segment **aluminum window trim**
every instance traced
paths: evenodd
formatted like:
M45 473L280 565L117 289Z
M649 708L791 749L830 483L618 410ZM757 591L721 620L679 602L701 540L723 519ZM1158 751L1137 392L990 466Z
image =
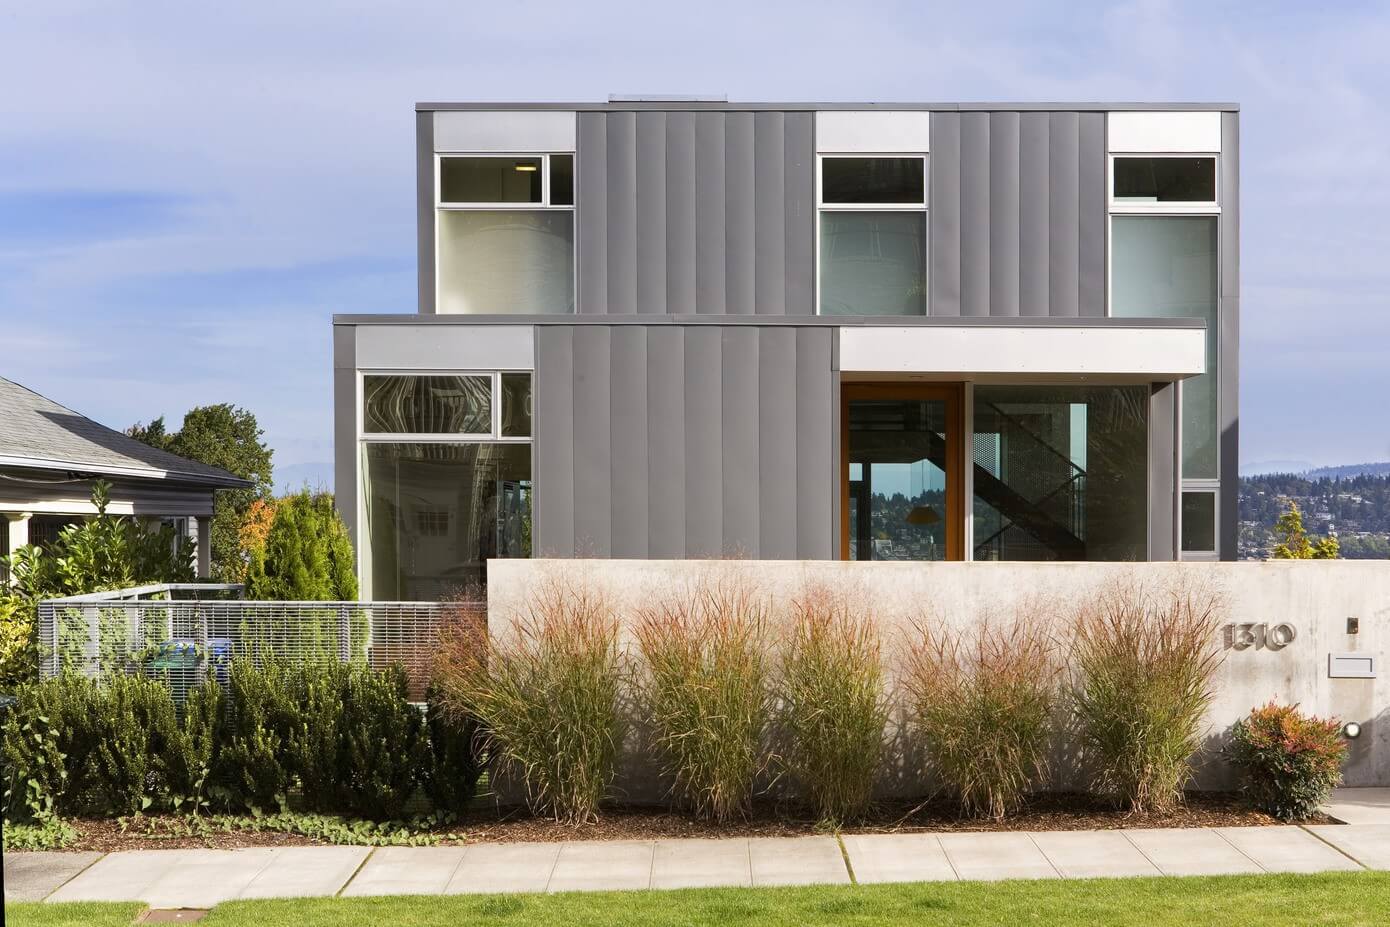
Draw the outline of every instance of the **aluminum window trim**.
M1106 176L1108 212L1113 215L1220 215L1222 199L1221 168L1221 157L1219 152L1112 152L1107 155ZM1117 158L1136 158L1211 158L1213 162L1214 180L1214 199L1210 201L1174 201L1152 202L1128 200L1114 197L1115 163Z

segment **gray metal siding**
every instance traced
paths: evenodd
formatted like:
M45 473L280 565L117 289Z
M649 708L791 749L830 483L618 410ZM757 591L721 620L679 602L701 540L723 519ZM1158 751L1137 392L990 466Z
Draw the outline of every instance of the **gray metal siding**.
M1178 501L1177 493L1179 458L1176 440L1179 419L1176 400L1177 388L1173 383L1153 384L1149 406L1149 561L1166 561L1178 559L1178 542L1175 531Z
M1104 114L1065 112L933 112L930 166L930 312L940 316L1001 316L1099 317L1105 314L1104 280L1106 223Z
M544 326L537 334L535 471L537 552L556 556L830 558L834 553L833 329L783 326L589 326Z
M434 123L433 112L419 112L416 117L416 182L417 204L417 278L418 312L431 314L436 311L435 292L435 196Z
M643 112L581 112L578 123L577 260L579 314L811 314L814 273L814 187L813 114L772 112Z
M1220 432L1220 470L1221 492L1219 497L1218 542L1223 560L1237 559L1239 470L1239 406L1238 402L1240 275L1239 246L1240 223L1239 198L1239 113L1222 113L1222 150L1220 159L1222 210L1219 235L1220 266L1218 308L1218 336L1219 372L1218 417Z

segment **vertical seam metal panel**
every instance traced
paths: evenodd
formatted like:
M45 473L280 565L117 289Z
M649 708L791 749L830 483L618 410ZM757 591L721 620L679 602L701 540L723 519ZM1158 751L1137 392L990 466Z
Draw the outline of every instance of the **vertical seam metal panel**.
M1222 113L1222 148L1220 156L1222 212L1218 221L1220 230L1220 266L1218 310L1218 404L1220 435L1219 471L1221 491L1219 497L1218 541L1222 560L1237 559L1239 470L1239 370L1240 286L1239 117L1238 113Z
M778 326L761 328L759 332L758 357L757 437L759 444L757 459L758 501L759 505L758 556L764 559L797 559L799 514L796 472L799 462L797 433L798 417L797 376L798 329Z
M686 557L686 444L684 327L651 325L647 329L646 372L647 394L648 486L648 556L660 559L677 559Z
M580 113L577 136L576 245L578 269L577 312L603 314L608 312L607 283L608 279L607 128L607 115L602 113Z
M1015 318L1019 315L1019 176L1019 114L1015 112L989 113L989 173L990 179L989 202L989 261L990 283L989 315Z
M611 555L612 470L611 447L611 326L577 326L573 329L574 399L573 434L574 454L574 543L577 556L607 557Z
M1178 483L1175 462L1176 415L1174 402L1177 389L1174 384L1153 384L1148 404L1149 426L1148 469L1149 473L1149 561L1167 561L1177 559L1177 543L1174 516Z
M432 314L437 312L435 286L435 223L436 219L435 190L434 112L417 112L416 117L416 182L417 204L417 301L419 314Z
M759 391L759 329L752 326L721 326L718 331L721 338L721 397L723 538L721 552L726 556L759 557L759 484L757 479L759 450L758 417Z
M1049 281L1049 193L1050 115L1045 112L1025 112L1020 115L1019 243L1020 291L1020 317L1044 317L1049 315L1050 286Z
M986 316L990 315L991 211L990 168L991 162L990 113L964 113L960 117L960 197L960 315L965 316Z
M697 310L697 214L695 113L674 112L666 115L666 223L666 308L672 314L694 314Z
M785 115L784 168L785 279L784 308L786 313L796 315L814 315L816 310L814 305L815 253L815 226L816 220L814 169L815 164L814 113L789 113Z
M607 239L608 243L607 268L608 314L631 314L637 312L637 188L636 113L620 112L607 114Z
M1055 112L1050 114L1049 158L1049 295L1049 315L1071 317L1078 315L1079 228L1078 209L1079 187L1079 136L1077 112Z
M634 206L636 218L635 244L636 302L637 313L666 314L669 310L667 303L667 216L666 212L668 181L666 174L667 116L664 112L644 112L636 114L635 147L636 198Z
M725 254L726 249L725 154L725 119L722 113L702 112L695 115L696 238L696 312L702 314L725 314L727 305Z
M756 249L755 152L754 114L750 112L733 112L725 115L725 258L726 312L736 315L753 315L756 307Z
M1079 115L1078 260L1078 315L1085 317L1103 317L1106 313L1106 250L1108 213L1106 183L1107 177L1106 160L1105 113L1084 113Z
M611 448L610 497L612 505L610 555L617 558L645 559L649 554L649 457L647 361L648 327L623 325L612 328L610 359L611 370L610 417Z
M785 183L785 118L782 112L757 113L754 118L754 288L754 313L759 314L785 315L786 248Z
M929 161L928 262L929 314L936 316L959 316L961 312L961 130L960 114L932 112L930 122L932 152Z
M574 438L575 394L573 326L536 326L536 369L534 374L535 416L533 448L535 506L533 555L571 557L575 555L575 453Z
M723 551L723 492L722 411L724 384L722 380L722 346L721 329L713 326L697 326L684 329L684 346L683 395L686 444L685 472L686 556L694 558L719 557Z
M833 383L833 341L837 328L796 328L795 389L796 413L796 557L802 559L830 559L838 542L834 517L839 505L835 426L838 403Z

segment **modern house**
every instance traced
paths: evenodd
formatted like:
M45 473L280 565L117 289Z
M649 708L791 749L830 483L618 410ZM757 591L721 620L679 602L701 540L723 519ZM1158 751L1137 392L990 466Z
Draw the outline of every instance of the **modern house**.
M416 105L419 312L335 317L336 486L358 552L364 598L429 600L481 579L489 557L564 557L933 560L1122 560L1236 558L1239 159L1238 107L1222 104L746 104L694 99L614 98L609 103Z
M122 433L106 427L12 381L0 377L0 554L7 554L30 542L41 548L54 540L62 528L96 512L91 500L92 480L105 479L111 486L109 513L176 525L181 536L196 544L199 576L209 576L210 526L215 490L248 487L251 483L220 469L158 450Z

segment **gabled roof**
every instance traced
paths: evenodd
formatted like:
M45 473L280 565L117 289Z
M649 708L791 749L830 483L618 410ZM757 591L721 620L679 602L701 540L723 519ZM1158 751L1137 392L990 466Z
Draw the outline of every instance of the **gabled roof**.
M153 448L131 437L93 421L21 385L0 377L0 467L11 467L73 471L99 475L196 483L218 488L239 488L253 484L224 470Z

